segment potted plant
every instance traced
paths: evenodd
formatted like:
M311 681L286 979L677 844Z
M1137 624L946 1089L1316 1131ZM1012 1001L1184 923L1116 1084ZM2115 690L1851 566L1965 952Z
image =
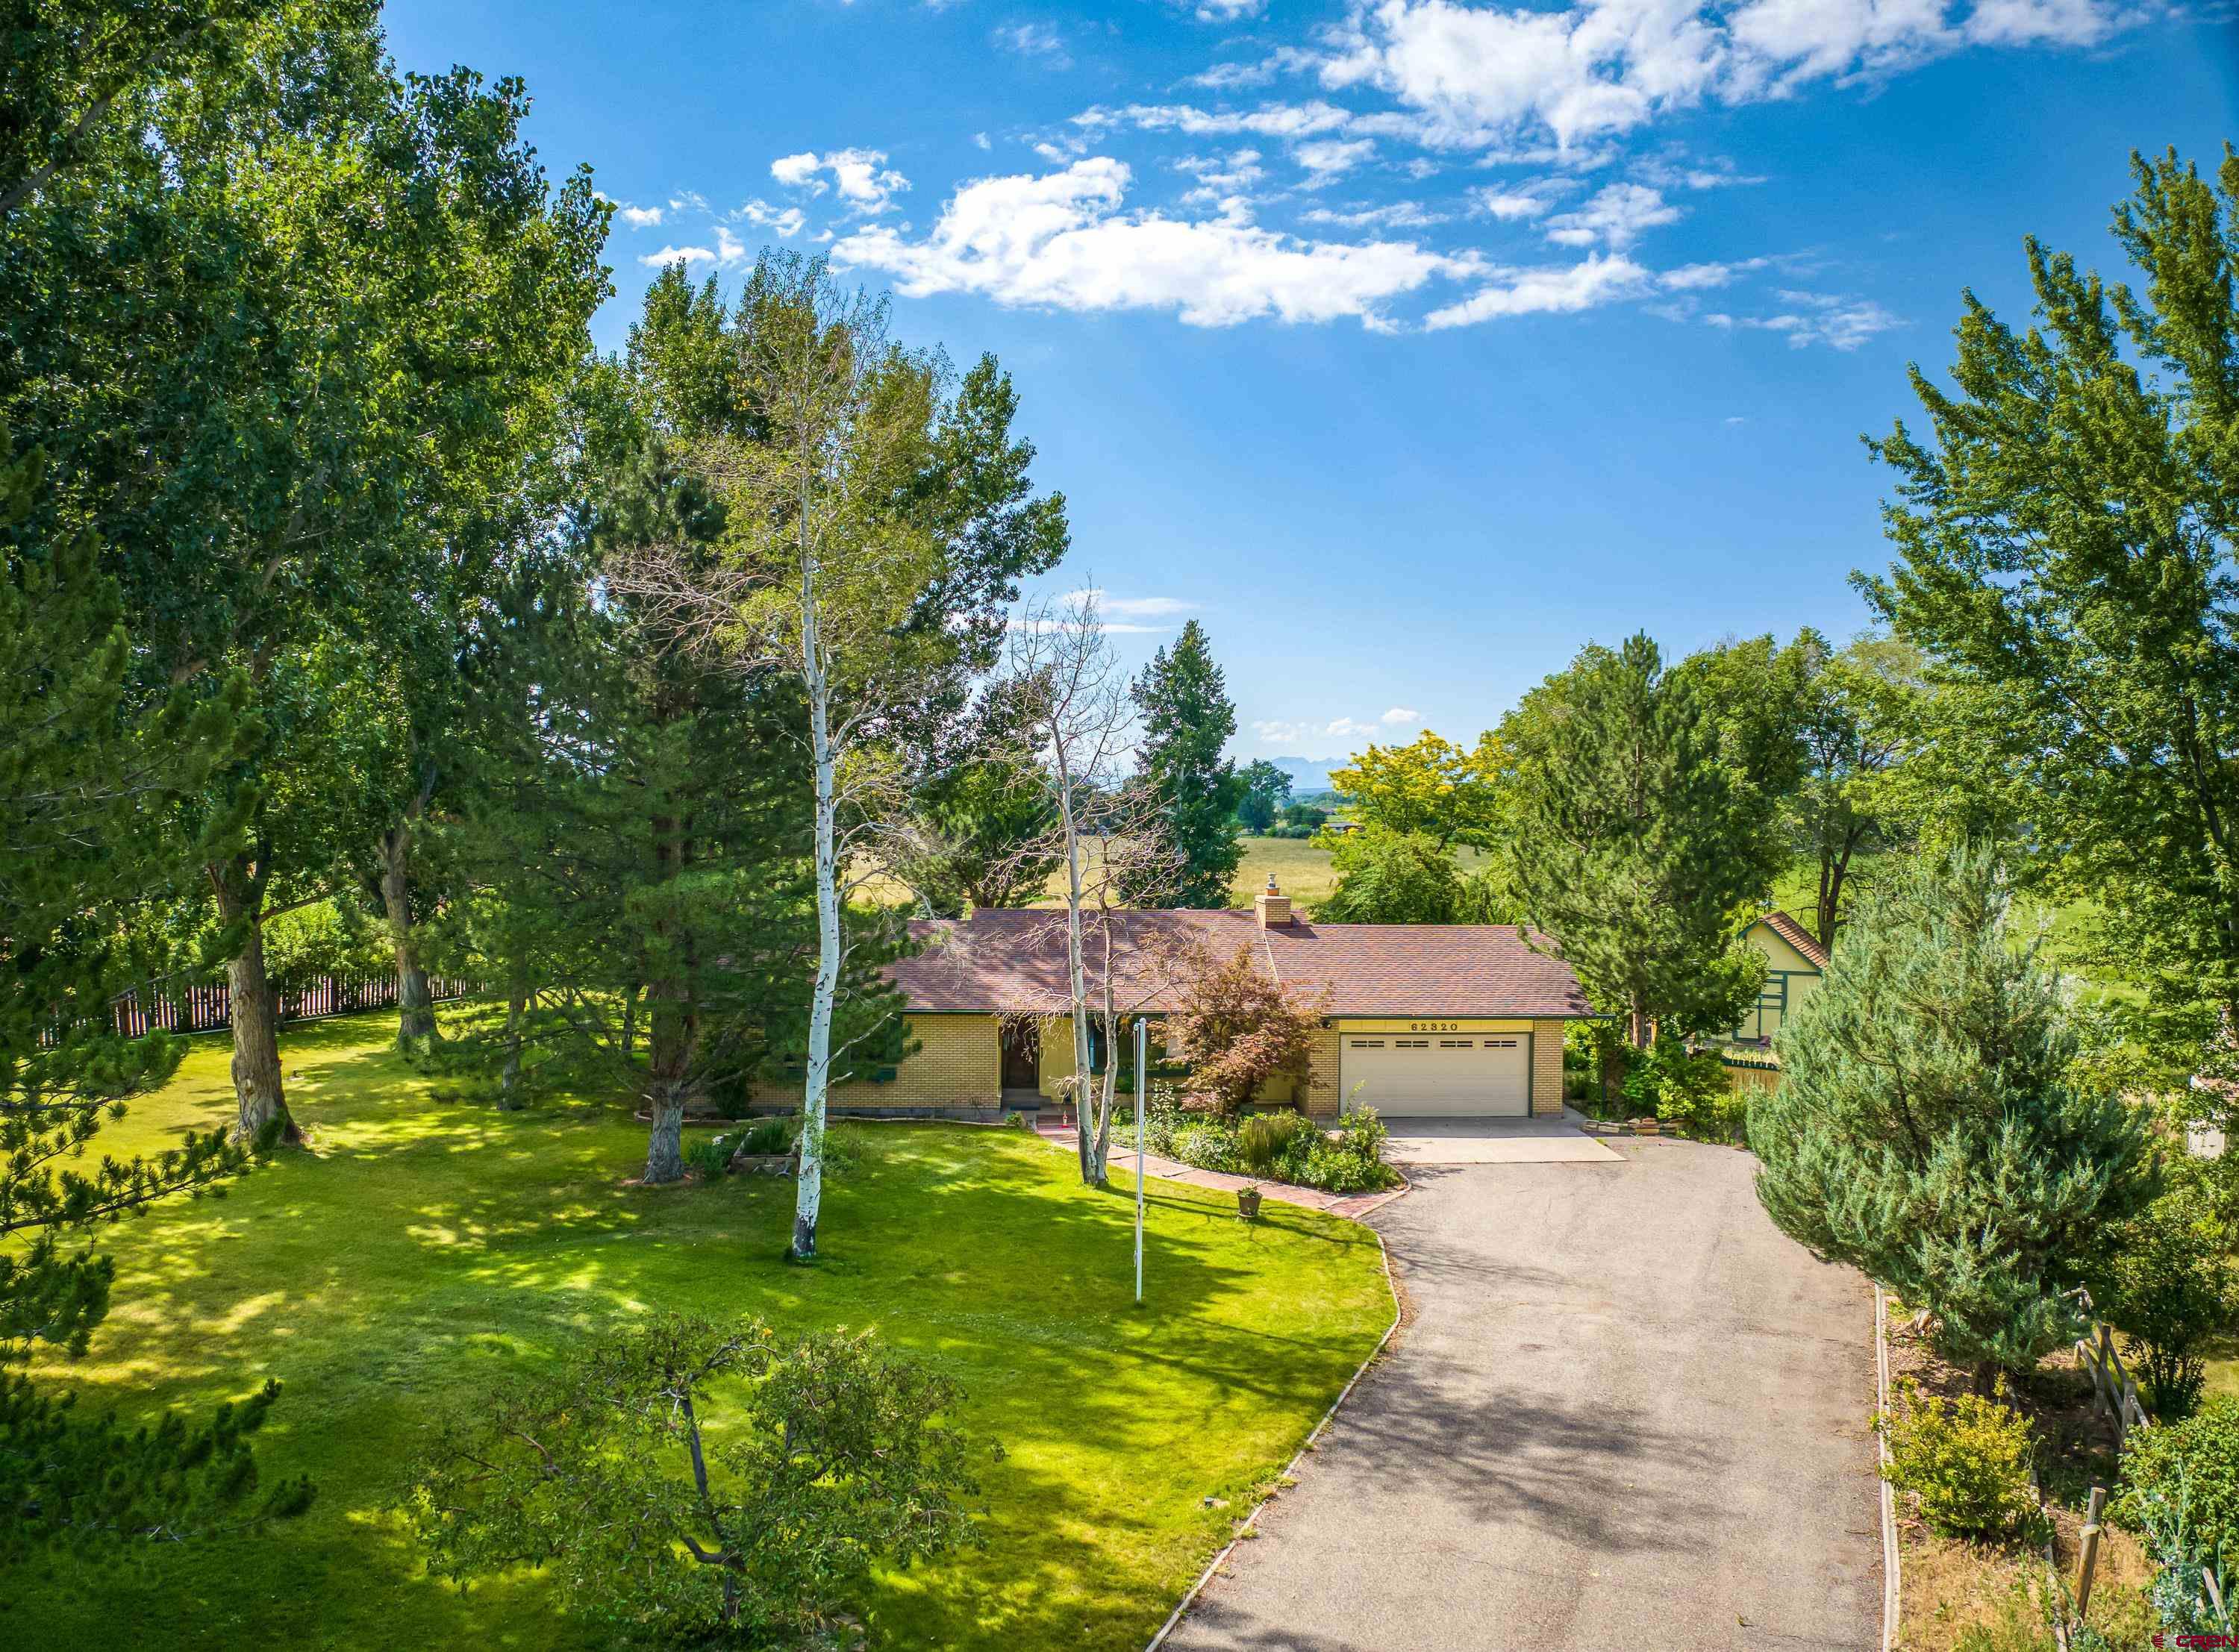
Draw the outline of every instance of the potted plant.
M1248 1184L1239 1189L1237 1194L1240 1216L1246 1220L1256 1220L1259 1216L1261 1200L1261 1189L1256 1184Z

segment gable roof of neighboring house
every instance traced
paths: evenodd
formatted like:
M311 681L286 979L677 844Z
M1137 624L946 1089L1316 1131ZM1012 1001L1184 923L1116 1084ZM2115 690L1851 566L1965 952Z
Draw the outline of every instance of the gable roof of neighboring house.
M1785 911L1774 910L1763 914L1758 920L1819 970L1827 967L1830 956L1825 947L1796 919Z
M1113 915L1114 1001L1121 1011L1172 1012L1184 1003L1180 955L1195 945L1224 959L1250 946L1259 965L1337 1017L1434 1015L1460 1018L1566 1018L1592 1014L1570 965L1531 947L1513 926L1313 924L1302 919L1262 927L1254 913L1238 911L1133 911ZM1064 912L1052 910L987 909L961 920L919 920L910 926L924 950L887 967L908 1008L926 1012L1058 1012L1069 1005ZM1104 943L1093 921L1087 939L1093 960Z

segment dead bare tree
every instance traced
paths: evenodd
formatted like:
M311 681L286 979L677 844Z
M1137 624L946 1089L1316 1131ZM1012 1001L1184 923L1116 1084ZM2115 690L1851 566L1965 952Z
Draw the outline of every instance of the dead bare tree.
M913 759L890 730L948 662L949 640L906 624L919 594L940 569L937 540L901 503L922 465L940 378L936 364L907 353L887 337L885 304L835 285L821 262L767 260L743 295L733 337L745 397L756 415L754 435L709 441L694 458L728 506L725 537L713 559L679 547L649 547L616 573L615 582L678 632L744 673L789 674L802 688L803 724L796 733L813 773L818 950L808 1031L793 1255L805 1261L816 1254L827 1100L834 1063L833 1017L849 947L843 912L851 893L887 872L894 857L882 853L906 820Z
M1105 1186L1121 1022L1149 1001L1158 974L1159 937L1135 918L1119 892L1155 889L1172 882L1181 864L1154 799L1131 782L1136 712L1125 675L1106 634L1093 591L1082 591L1060 603L1031 604L1013 622L1008 641L1008 672L1021 708L1020 729L1056 813L1046 840L1022 853L1059 851L1066 906L1053 922L1062 926L1067 966L1081 1177L1088 1185ZM1110 1059L1100 1078L1093 1072L1094 1026L1100 1021Z

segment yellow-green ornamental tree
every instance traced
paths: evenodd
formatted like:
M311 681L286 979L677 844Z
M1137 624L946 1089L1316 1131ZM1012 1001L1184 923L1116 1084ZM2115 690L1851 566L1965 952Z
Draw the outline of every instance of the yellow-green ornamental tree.
M1362 826L1431 838L1441 850L1458 843L1486 846L1498 836L1501 804L1496 783L1505 760L1498 735L1482 734L1474 748L1466 749L1427 729L1406 746L1380 746L1372 743L1346 766L1332 771L1331 786L1348 799L1352 815Z

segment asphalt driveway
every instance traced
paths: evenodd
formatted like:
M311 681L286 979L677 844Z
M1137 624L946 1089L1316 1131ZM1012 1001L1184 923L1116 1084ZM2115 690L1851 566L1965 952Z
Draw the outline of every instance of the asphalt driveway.
M1853 1272L1821 1264L1773 1229L1755 1201L1747 1154L1682 1141L1624 1142L1614 1161L1478 1164L1415 1170L1416 1191L1377 1212L1413 1315L1280 1496L1168 1643L1178 1649L1296 1649L1299 1652L1597 1652L1874 1648L1879 1641L1880 1545L1870 1416L1873 1397L1870 1288Z

